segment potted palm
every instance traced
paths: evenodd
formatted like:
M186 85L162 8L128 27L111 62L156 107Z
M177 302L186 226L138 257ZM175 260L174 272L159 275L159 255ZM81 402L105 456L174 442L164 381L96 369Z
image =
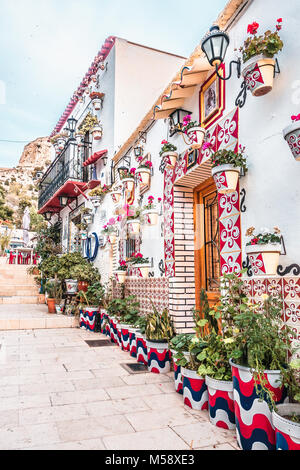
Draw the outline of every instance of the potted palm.
M178 157L178 153L176 152L177 148L176 146L172 144L165 140L161 141L162 147L159 154L162 159L165 163L167 168L174 168L176 164Z
M153 313L146 316L146 326L145 333L147 341L148 363L148 371L154 373L166 373L170 372L170 366L171 354L169 348L168 342L174 335L174 329L167 309L163 309L161 315L152 301Z
M255 234L255 227L251 227L247 229L246 236L252 238L246 245L246 252L249 258L253 271L254 275L275 275L277 272L277 268L281 251L281 241L280 230L278 227L274 227L273 231L267 228L262 228L259 233Z
M246 159L243 155L245 148L240 145L239 148L240 152L234 152L233 150L223 149L217 151L213 153L211 157L212 165L212 175L214 179L217 189L220 194L224 194L233 192L236 190L239 177L242 169L245 175L247 171Z
M149 270L151 266L151 264L149 260L149 258L144 258L142 254L140 253L136 253L132 255L132 256L129 260L131 267L135 268L135 275L138 277L148 278L149 274Z
M139 157L138 162L139 160L139 165L137 169L136 170L135 174L139 182L144 185L149 185L149 184L151 173L153 166L152 162L149 160L143 161L143 157Z
M264 33L264 35L257 36L259 25L256 21L248 25L247 32L250 36L245 40L244 45L239 49L242 53L244 66L242 70L242 74L249 88L254 96L262 96L272 91L273 85L275 62L274 56L283 49L283 43L279 36L279 32L281 29L282 18L278 18L275 31L273 32L269 30Z
M206 132L207 131L203 128L202 128L200 123L196 121L191 121L191 115L186 115L188 116L184 116L183 121L182 132L187 135L191 143L191 147L195 149L201 149L201 148L203 144Z
M98 281L89 286L86 291L80 291L77 295L81 298L80 319L80 327L83 327L91 331L95 331L96 323L96 317L100 315L100 306L103 300L105 294L105 290L100 281Z
M300 114L296 115L292 115L290 119L294 122L288 126L283 130L283 134L284 138L288 144L296 161L300 161Z
M154 203L154 199L153 195L148 197L148 202L143 208L143 215L144 221L148 224L146 225L152 226L157 225L158 221L159 213ZM161 198L158 198L158 202L160 205L161 201Z

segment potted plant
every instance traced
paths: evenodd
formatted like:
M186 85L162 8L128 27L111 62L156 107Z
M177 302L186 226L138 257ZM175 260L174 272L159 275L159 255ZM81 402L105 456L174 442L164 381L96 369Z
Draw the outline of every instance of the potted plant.
M289 399L289 404L279 404L272 413L272 422L275 429L276 443L276 450L300 450L300 374L300 359L296 359L290 362L291 369L295 371L295 372L292 382L287 384Z
M151 173L153 166L152 162L149 160L143 161L143 157L142 156L138 158L139 165L135 172L137 179L141 184L145 185L149 185Z
M119 262L119 266L115 274L116 280L121 284L123 284L125 281L127 273L128 266L125 260L120 260Z
M227 293L227 310L233 319L234 347L231 361L234 391L234 404L236 420L236 429L238 444L244 450L260 449L267 450L275 450L275 431L272 425L272 411L280 404L284 402L287 396L286 384L292 384L294 380L294 374L286 359L294 352L291 345L291 341L296 336L292 330L282 319L282 300L263 293L259 303L255 304L251 302L244 291L244 285L242 279L235 275L226 275L226 282L222 287Z
M164 308L161 315L152 301L153 313L146 316L146 326L145 333L147 342L148 364L148 371L154 373L166 373L170 372L170 366L171 354L169 348L168 342L174 335L174 329L169 314L168 309Z
M178 157L178 153L176 152L177 148L176 146L172 144L165 140L161 141L162 147L159 154L162 159L163 159L165 163L167 168L171 168L171 169L175 167Z
M128 170L121 170L119 174L120 174L121 183L122 183L124 189L132 193L132 192L134 188L134 182L136 169L134 168L132 168Z
M212 165L212 175L214 179L217 189L220 194L225 194L233 192L236 190L239 177L242 168L244 173L248 172L247 171L246 159L243 155L245 148L240 145L239 148L240 151L236 153L232 150L224 149L219 150L213 153L211 157Z
M118 204L120 201L122 194L121 187L116 187L110 191L110 194L114 204Z
M131 325L126 322L131 321L133 317L137 316L138 312L139 304L135 296L129 296L124 298L118 298L112 299L108 306L107 312L111 318L117 319L117 329L120 334L120 345L123 351L130 351L129 334L129 329Z
M89 197L94 207L99 207L105 195L109 192L109 188L105 185L102 187L95 188L89 193Z
M283 134L284 138L288 144L296 161L300 161L300 114L296 115L292 115L290 119L294 122L288 126L283 130Z
M101 110L102 104L102 100L104 96L104 93L97 92L93 92L91 93L90 94L90 98L92 101L93 106L96 111L97 111Z
M259 233L255 234L255 227L249 227L246 233L246 237L251 237L250 241L246 243L246 253L249 258L253 271L255 275L275 275L277 272L277 268L281 251L281 241L280 230L278 227L274 227L273 231L267 228L262 228Z
M99 125L98 117L93 115L89 112L85 117L83 121L79 127L77 132L83 135L83 136L86 135L87 132L92 132L93 128L98 125Z
M58 280L54 279L55 280L47 281L46 284L45 288L47 295L48 314L52 314L56 313L56 306L55 308L56 302L56 298L59 297L59 292L61 288L61 284Z
M115 218L111 218L103 227L101 232L102 234L107 236L110 243L112 245L116 242L117 236L117 231L115 224L116 224L116 220Z
M248 25L247 32L250 36L245 40L244 44L240 49L242 55L244 66L242 70L242 74L249 88L254 96L262 96L271 91L273 87L275 61L274 57L283 47L283 43L279 36L279 32L281 29L282 18L277 18L276 30L273 32L269 30L262 35L257 36L259 25L256 21Z
M137 329L135 333L136 347L136 356L137 362L143 364L147 366L148 364L148 357L147 342L145 334L146 328L147 320L145 316L139 316L137 320L136 321L135 326Z
M102 284L98 281L88 287L87 291L80 291L77 295L81 298L80 319L80 327L83 327L91 331L95 331L96 323L96 317L100 315L100 306L105 294L105 290Z
M184 359L184 353L188 351L189 347L191 341L195 334L186 333L182 333L174 336L169 342L169 346L172 357L174 371L175 391L178 393L183 394L182 376L181 371L181 366L179 363L180 360Z
M72 279L76 279L77 283L78 291L82 291L87 292L88 286L99 280L99 273L97 269L90 263L86 261L82 263L73 265L70 270L70 275Z
M148 202L143 208L143 215L144 219L147 224L147 225L152 226L156 225L158 222L159 213L154 203L154 199L153 195L148 197ZM161 198L158 198L158 203L160 204L162 200Z
M140 253L136 253L132 255L132 256L129 260L130 266L136 268L136 269L139 276L138 277L148 278L149 273L149 269L151 266L151 262L150 264L149 258L144 258L142 254Z
M103 129L99 122L98 124L97 124L93 127L91 131L93 138L93 140L97 140L95 141L101 140L101 139L103 135Z
M196 121L191 121L191 115L186 115L188 116L184 116L183 121L182 132L187 135L191 143L191 147L195 149L201 149L201 148L203 144L206 132L206 130L200 126L202 124Z
M81 212L83 220L87 225L91 224L93 222L93 218L92 209L85 207L81 209Z

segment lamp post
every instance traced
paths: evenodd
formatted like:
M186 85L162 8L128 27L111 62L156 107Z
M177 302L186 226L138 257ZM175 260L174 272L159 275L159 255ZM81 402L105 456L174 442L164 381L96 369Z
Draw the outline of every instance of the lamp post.
M67 120L68 126L68 131L70 132L70 136L69 140L75 140L74 138L74 134L77 122L78 121L74 118L72 117Z

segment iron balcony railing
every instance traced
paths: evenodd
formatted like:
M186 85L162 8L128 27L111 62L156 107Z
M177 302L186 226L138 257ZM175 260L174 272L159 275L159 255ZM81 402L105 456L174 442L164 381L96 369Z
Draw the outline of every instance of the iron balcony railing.
M90 171L89 167L83 167L83 163L89 158L91 151L91 143L85 143L79 147L77 145L74 141L69 141L63 151L56 158L46 172L40 183L40 190L39 195L38 208L41 209L47 202L65 182L69 180L83 182L89 181L90 177Z

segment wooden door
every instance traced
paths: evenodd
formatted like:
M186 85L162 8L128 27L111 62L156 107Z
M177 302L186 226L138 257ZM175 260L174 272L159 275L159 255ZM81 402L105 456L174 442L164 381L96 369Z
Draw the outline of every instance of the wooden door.
M218 301L219 297L220 264L219 223L218 198L216 187L212 178L210 178L194 190L194 212L195 234L195 271L196 293L196 308L200 309L200 290L204 288L207 294L209 303L211 307Z

